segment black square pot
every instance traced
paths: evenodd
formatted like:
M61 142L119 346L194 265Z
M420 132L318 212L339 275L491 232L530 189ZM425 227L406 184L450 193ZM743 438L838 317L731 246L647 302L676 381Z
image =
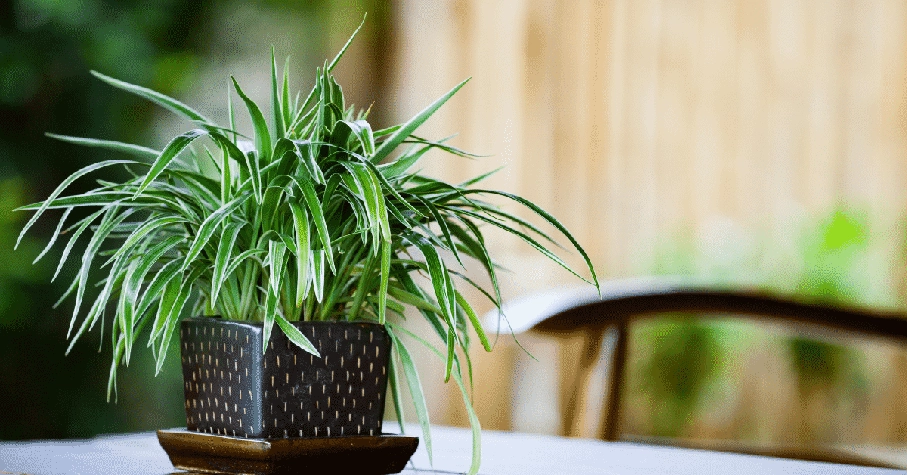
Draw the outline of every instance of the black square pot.
M382 325L367 323L327 322L292 322L318 348L321 358L315 357L291 343L279 328L274 326L266 352L262 352L262 324L222 320L218 318L194 318L181 321L180 342L188 430L207 433L252 438L319 437L381 434L391 341Z

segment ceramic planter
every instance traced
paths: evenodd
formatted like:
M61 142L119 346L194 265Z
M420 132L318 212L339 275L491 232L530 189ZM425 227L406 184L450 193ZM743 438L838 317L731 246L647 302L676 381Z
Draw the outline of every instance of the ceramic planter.
M367 323L327 322L293 322L319 351L322 357L315 357L292 344L278 327L274 326L266 351L262 351L262 324L222 320L218 318L194 318L181 321L180 341L188 431L251 438L322 437L381 434L385 398L390 340L382 325Z

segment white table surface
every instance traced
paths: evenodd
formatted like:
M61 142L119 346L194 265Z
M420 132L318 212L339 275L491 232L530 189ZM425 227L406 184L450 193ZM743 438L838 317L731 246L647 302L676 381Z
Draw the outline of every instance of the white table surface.
M857 475L906 473L901 471L802 461L677 448L516 433L484 431L482 447L483 460L480 473L490 475L565 474L717 474L850 474ZM116 475L131 474L162 474L179 473L172 466L153 433L103 436L88 440L54 441L0 442L0 473L25 473L35 475L76 474ZM404 474L464 473L470 465L471 433L468 429L437 427L432 430L435 465L431 468L422 442Z

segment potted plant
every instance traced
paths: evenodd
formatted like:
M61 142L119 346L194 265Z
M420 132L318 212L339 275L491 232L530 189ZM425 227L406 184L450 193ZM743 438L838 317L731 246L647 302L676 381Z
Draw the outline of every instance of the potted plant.
M587 262L593 284L598 285L590 260L579 244L555 218L527 200L505 192L474 187L485 175L456 186L412 171L419 160L432 148L463 157L471 155L445 143L414 135L415 130L466 83L459 84L404 124L373 131L365 113L349 106L331 72L352 38L334 59L317 70L314 86L306 96L291 95L287 67L280 76L272 49L270 119L233 79L232 87L250 116L254 128L248 136L236 131L230 93L228 126L221 126L185 104L157 92L94 72L101 81L149 100L188 119L195 128L175 137L161 151L116 141L49 135L67 142L112 150L137 157L107 160L89 165L69 176L46 200L19 209L35 211L24 227L22 235L48 210L63 210L47 249L62 235L69 236L56 271L58 275L80 237L88 237L77 274L63 298L74 297L70 347L110 312L112 355L107 398L114 391L118 366L126 363L144 331L160 372L175 334L180 336L188 429L230 437L271 438L296 437L313 438L381 434L386 387L399 415L402 385L408 386L423 430L423 440L431 454L428 412L412 356L401 338L405 335L427 346L446 361L444 380L453 379L461 390L474 431L473 471L477 470L479 427L463 379L463 364L471 371L468 349L474 334L486 351L492 348L474 311L457 287L463 283L477 288L496 306L501 305L494 262L488 255L482 225L500 229L517 236L574 274L547 246L554 242L538 227L481 199L490 196L511 200L529 209L564 235ZM83 194L62 196L74 180L106 167L123 167L131 176L120 182L97 180L97 187ZM406 306L415 308L430 324L438 339L433 344L411 333L401 323ZM480 262L492 285L486 291L455 267L468 258ZM67 220L74 209L88 207L92 213L72 224ZM92 272L101 272L97 296L88 303L88 290L94 286Z

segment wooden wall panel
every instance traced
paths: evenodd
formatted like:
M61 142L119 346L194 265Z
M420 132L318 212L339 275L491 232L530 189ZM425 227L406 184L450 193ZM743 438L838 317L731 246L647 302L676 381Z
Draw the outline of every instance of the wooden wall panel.
M437 155L424 170L454 181L505 165L488 185L520 194L550 210L574 231L606 278L650 272L654 247L683 227L699 233L721 219L731 220L744 228L768 228L771 239L786 240L798 219L827 212L835 203L846 202L866 207L896 241L897 219L905 214L907 188L907 3L895 0L688 0L505 0L398 0L392 96L401 121L469 75L474 79L420 132L436 138L459 132L454 145L491 156L471 162ZM508 296L575 282L511 238L494 237L491 245L504 264L518 271L503 285ZM510 403L482 393L484 417L493 427L508 428L509 422L496 417ZM510 369L485 356L478 359L497 380L507 379ZM501 392L507 397L520 393L517 388Z

